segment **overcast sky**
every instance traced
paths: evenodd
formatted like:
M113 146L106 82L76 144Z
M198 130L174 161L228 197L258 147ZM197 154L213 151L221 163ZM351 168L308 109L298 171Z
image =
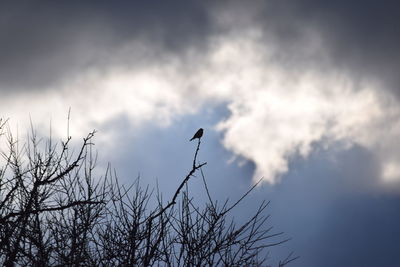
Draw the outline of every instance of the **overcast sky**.
M400 266L398 251L400 239L400 136L400 51L400 5L395 1L347 1L287 0L214 2L213 1L180 1L77 1L2 1L0 5L0 117L9 119L11 125L21 133L27 130L31 119L40 133L47 134L51 122L53 135L65 138L68 111L71 107L70 133L78 140L92 129L98 130L96 145L103 163L111 162L124 182L128 182L139 174L146 183L155 184L157 179L164 194L170 194L189 167L195 144L187 141L200 126L205 129L200 158L208 163L205 171L216 197L237 197L261 177L263 183L236 212L240 217L262 200L270 200L271 225L293 239L282 247L272 250L271 258L278 259L293 250L301 257L292 266ZM194 193L201 194L194 180Z

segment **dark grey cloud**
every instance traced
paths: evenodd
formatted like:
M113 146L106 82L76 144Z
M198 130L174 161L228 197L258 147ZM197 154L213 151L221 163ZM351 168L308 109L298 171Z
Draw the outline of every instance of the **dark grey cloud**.
M119 51L128 43L138 41L159 47L160 52L154 51L156 57L166 53L175 53L184 51L188 47L195 47L199 48L204 44L210 29L209 17L203 2L191 1L176 1L172 2L158 1L153 2L115 1L41 1L40 3L29 1L10 2L1 2L0 11L0 85L3 91L29 87L48 87L61 79L69 79L79 72L92 66L100 67L109 64L119 55ZM152 55L146 55L145 60L150 60Z
M321 35L326 52L336 68L351 72L354 78L361 78L370 77L377 78L381 81L391 90L400 95L398 70L400 66L400 56L398 49L400 42L400 23L398 19L400 15L400 3L396 1L347 1L343 0L335 1L308 0L292 1L281 1L271 0L260 9L258 20L265 22L265 28L271 29L275 33L283 47L288 48L283 52L289 52L288 57L296 57L296 53L300 53L302 44L300 41L304 32L309 29L315 30ZM305 62L299 62L303 67ZM314 59L318 64L318 58Z
M333 1L325 6L320 4L314 6L315 19L313 23L319 25L326 39L326 43L330 47L332 55L338 65L344 67L348 66L355 72L359 72L366 71L367 74L380 78L393 90L397 93L400 93L400 89L398 85L400 81L398 70L400 66L400 53L398 53L398 48L400 44L400 24L398 19L400 15L400 5L398 1L373 1L369 0L358 3L345 1ZM310 1L311 11L314 3ZM312 14L308 14L312 18Z
M322 66L318 58L310 58L301 53L307 37L304 34L307 29L314 29L322 36L327 55L337 68L349 71L356 77L377 77L392 90L397 92L399 77L397 70L400 66L400 55L396 52L400 42L400 29L398 19L400 12L400 7L397 1L375 1L369 0L361 2L309 0L287 1L270 0L248 4L241 1L219 4L201 1L154 1L150 2L116 1L43 1L39 3L30 1L2 2L0 12L0 85L3 90L31 87L35 88L48 87L61 79L69 79L75 74L92 66L99 68L115 61L124 61L128 55L119 53L128 42L139 42L153 46L152 55L131 55L137 64L152 60L159 60L166 54L171 53L182 54L188 48L200 51L208 46L208 37L228 30L246 27L263 26L267 35L275 35L275 45L281 48L276 57L289 68L295 66L305 67L313 65ZM226 28L221 28L212 16L217 16L224 12L232 17Z

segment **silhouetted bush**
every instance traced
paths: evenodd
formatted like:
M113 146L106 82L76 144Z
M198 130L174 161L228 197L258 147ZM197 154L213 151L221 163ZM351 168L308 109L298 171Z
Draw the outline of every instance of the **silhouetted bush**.
M235 220L228 220L228 215L254 188L245 193L238 201L230 205L226 201L220 205L211 198L202 169L207 163L196 163L201 142L199 138L191 168L169 201L164 202L158 190L154 191L140 185L139 178L130 186L120 185L117 178L109 166L103 176L95 175L96 155L93 151L93 132L85 137L79 149L74 152L70 145L71 139L55 144L51 138L46 141L40 140L32 129L27 142L23 144L13 138L10 130L0 120L1 137L8 147L1 153L2 161L0 172L0 264L7 266L151 266L267 266L266 249L286 241L273 242L269 241L282 233L270 233L271 229L265 226L266 219L265 210L268 204L264 202L260 204L254 215L241 225L236 225ZM188 182L194 174L201 176L208 200L203 209L196 206L190 196ZM295 259L290 255L278 265L283 266Z

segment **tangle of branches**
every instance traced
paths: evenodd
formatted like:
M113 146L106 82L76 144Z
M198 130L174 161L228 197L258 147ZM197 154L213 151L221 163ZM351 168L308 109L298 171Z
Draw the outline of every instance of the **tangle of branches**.
M83 139L79 149L73 152L70 136L64 142L54 143L51 138L44 141L32 130L24 144L13 138L10 130L6 129L5 122L0 120L0 137L4 148L1 153L0 178L0 264L4 266L187 266L268 266L268 248L288 241L278 237L283 233L272 233L270 228L266 227L268 201L260 204L254 214L243 223L238 224L228 216L232 211L255 187L250 188L239 200L231 204L227 201L220 204L212 198L202 169L207 163L199 163L197 158L201 145L199 138L190 170L183 177L175 192L165 203L162 199L161 193L142 186L138 178L129 186L121 185L109 166L102 176L96 172L96 155L93 150L93 139L95 132L90 133ZM201 177L207 202L200 209L190 195L190 180L195 175ZM287 258L277 265L284 266L295 259L291 253Z

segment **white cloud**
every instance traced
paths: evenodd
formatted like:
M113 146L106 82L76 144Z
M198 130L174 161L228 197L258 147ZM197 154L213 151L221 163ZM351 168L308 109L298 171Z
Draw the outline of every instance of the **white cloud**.
M312 144L324 140L326 147L338 141L344 141L350 146L355 143L374 151L380 160L391 164L383 164L382 178L399 180L400 158L397 151L397 137L400 133L400 111L396 101L379 89L380 85L372 81L353 81L350 75L339 70L297 69L287 69L273 58L280 49L265 41L264 37L255 28L241 33L233 32L224 36L217 36L211 40L209 52L201 55L192 50L181 58L171 56L161 62L151 62L130 68L111 66L104 71L89 70L78 78L39 94L34 92L21 93L4 97L0 101L0 114L24 125L28 111L37 124L44 129L48 129L48 120L52 117L54 133L64 137L68 108L72 107L72 121L71 134L80 136L94 128L101 128L103 124L122 115L126 116L133 126L140 127L141 123L150 121L161 126L169 125L175 117L195 112L202 106L210 102L227 103L231 112L230 116L218 124L217 129L224 132L223 145L235 154L254 162L256 167L254 178L264 177L265 181L275 184L288 170L288 160L295 155L308 156L312 150ZM300 50L324 61L323 47L317 36L310 33L309 40ZM103 131L103 137L112 138L113 133L124 129L108 129Z

